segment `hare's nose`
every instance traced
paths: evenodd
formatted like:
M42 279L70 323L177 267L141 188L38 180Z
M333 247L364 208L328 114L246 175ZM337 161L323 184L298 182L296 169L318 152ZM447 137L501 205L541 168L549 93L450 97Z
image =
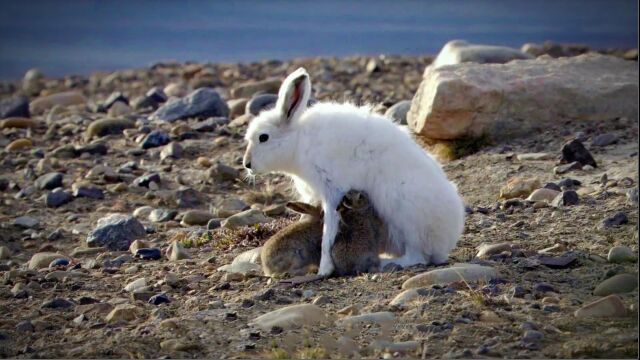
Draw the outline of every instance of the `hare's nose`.
M246 164L245 162L245 166L247 169L251 169L251 162L247 162Z

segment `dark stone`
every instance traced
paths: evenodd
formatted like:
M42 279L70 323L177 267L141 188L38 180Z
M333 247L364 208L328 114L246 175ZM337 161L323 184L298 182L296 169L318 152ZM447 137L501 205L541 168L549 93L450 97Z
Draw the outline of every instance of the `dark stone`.
M47 236L47 240L50 241L54 241L59 239L62 238L63 234L63 231L60 227L52 232Z
M106 155L108 152L108 148L106 144L102 142L97 142L95 143L89 144L85 146L76 148L76 153L78 154L87 153L91 155Z
M223 283L216 285L213 289L218 291L221 290L228 290L232 287L231 286L229 282L223 282Z
M562 187L571 189L572 188L581 186L581 182L578 180L573 179L569 178L565 178L561 180L558 183L559 188L556 190L561 191Z
M162 103L167 101L167 96L161 88L157 87L154 87L150 89L145 93L145 96L153 100L158 103Z
M279 95L271 94L260 94L252 97L247 103L245 109L245 113L249 113L255 116L257 116L261 111L273 108L277 101Z
M142 149L148 149L161 146L168 144L171 140L169 135L163 131L159 130L154 130L147 135L144 139L141 144Z
M579 204L579 198L578 194L574 191L573 190L569 190L567 191L563 191L562 193L558 194L556 198L551 202L551 205L556 207L561 206L570 206Z
M619 212L614 215L603 220L602 223L602 227L606 229L628 223L628 219L627 215L623 212Z
M63 186L63 174L58 172L51 172L53 173L48 173L39 177L35 181L35 186L40 190L52 190L59 187Z
M542 308L543 312L551 313L552 312L559 312L560 310L559 306L555 305L544 305Z
M196 90L187 96L181 99L170 100L154 112L151 116L152 119L156 119L171 122L182 119L189 118L226 117L229 115L229 109L226 103L216 91L207 87Z
M64 258L54 259L49 265L49 268L55 268L60 266L65 267L69 265L69 260L68 260Z
M550 268L559 269L563 269L569 267L578 259L574 256L562 256L558 257L550 256L540 256L538 259L542 265L544 265Z
M19 322L16 326L16 331L21 332L33 332L35 331L35 327L33 325L30 320L26 320Z
M9 183L10 183L8 179L4 178L0 178L0 191L6 191L9 187Z
M41 308L60 309L66 309L71 308L75 306L75 304L68 300L61 298L56 298L54 299L46 302L42 304Z
M87 244L90 246L103 246L113 251L123 250L127 250L133 240L142 237L146 234L144 227L138 220L131 216L119 214L113 214L102 218L98 222L97 227L87 236Z
M526 330L524 334L522 340L523 342L527 343L531 343L538 342L542 340L544 336L544 334L536 330Z
M229 122L228 118L224 117L219 117L215 118L209 118L203 121L198 122L192 126L192 129L197 132L211 132L215 131L219 127L225 125Z
M229 321L233 321L237 320L238 317L236 312L229 312L225 313L225 320Z
M74 200L73 196L69 193L60 189L59 190L48 193L45 198L45 206L47 207L56 208L66 204Z
M569 141L562 146L562 160L567 163L578 162L583 165L589 165L595 168L597 165L593 157L590 153L579 140L575 139Z
M175 191L175 199L176 203L179 208L193 208L203 204L205 200L205 196L201 193L194 189L189 187L181 187Z
M221 225L221 219L217 218L212 218L214 219L210 219L207 224L207 230L213 230L219 228Z
M149 173L151 174L146 174L135 179L133 183L135 185L141 187L149 187L150 182L155 182L156 184L160 184L161 179L159 174L157 173Z
M253 300L249 299L243 299L241 305L244 308L250 308L254 306L255 304L255 302Z
M254 296L254 299L257 300L261 301L265 301L273 299L275 295L275 292L272 288L265 290L262 292Z
M407 125L406 117L411 105L411 100L404 100L395 104L388 109L385 113L385 117L389 118L395 123L402 125Z
M155 305L159 305L165 303L170 303L171 301L167 295L163 293L162 294L158 294L151 297L148 301L151 304Z
M541 293L552 292L556 292L555 288L551 285L547 283L537 283L534 287L533 291Z
M75 197L84 197L94 199L102 199L104 198L104 194L103 190L96 187L82 186L75 188L73 195Z
M490 209L485 207L477 206L476 207L475 211L482 214L488 214L490 211Z
M63 159L70 159L78 157L80 154L73 145L69 144L65 145L63 145L53 150L51 154L52 157Z
M86 296L83 296L78 299L78 303L81 305L85 305L90 304L99 303L100 301L94 298Z
M12 117L23 117L30 118L29 105L29 99L24 96L16 96L0 100L0 119Z
M135 256L141 259L146 260L157 260L161 258L162 256L161 250L158 248L141 248L136 251Z

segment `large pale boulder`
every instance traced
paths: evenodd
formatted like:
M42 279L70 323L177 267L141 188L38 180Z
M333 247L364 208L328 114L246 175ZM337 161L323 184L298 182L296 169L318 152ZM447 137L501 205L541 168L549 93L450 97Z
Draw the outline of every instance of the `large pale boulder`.
M432 66L427 68L422 83L413 99L407 118L409 127L418 134L430 139L447 140L488 135L496 139L525 134L550 124L568 120L588 121L625 117L636 119L638 115L638 69L635 63L609 56L588 53L577 57L554 59L545 56L530 60L515 60L505 64L488 64L466 63L436 68Z
M432 64L433 67L438 68L443 66L468 62L481 63L505 63L517 59L530 59L534 57L530 54L525 53L518 49L502 46L476 44L472 44L462 40L451 40L441 50Z

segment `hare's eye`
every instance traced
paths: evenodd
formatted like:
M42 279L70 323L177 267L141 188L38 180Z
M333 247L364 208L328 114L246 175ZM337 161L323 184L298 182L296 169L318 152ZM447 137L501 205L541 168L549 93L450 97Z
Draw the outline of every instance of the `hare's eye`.
M263 134L259 135L259 142L262 143L266 142L269 138L269 135L267 134Z

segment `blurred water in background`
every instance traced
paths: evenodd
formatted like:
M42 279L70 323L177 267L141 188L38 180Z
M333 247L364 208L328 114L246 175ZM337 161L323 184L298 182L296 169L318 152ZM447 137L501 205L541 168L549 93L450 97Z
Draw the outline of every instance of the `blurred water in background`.
M241 62L299 57L365 54L435 54L446 41L457 38L475 42L520 47L523 43L550 40L563 43L583 43L596 48L637 47L637 2L628 0L562 0L498 1L485 0L467 1L406 1L400 0L374 1L345 1L335 0L313 1L151 1L106 1L96 0L74 1L45 0L27 1L3 1L0 6L0 79L19 79L28 68L38 67L47 75L86 74L92 71L139 67L163 60L211 62Z

